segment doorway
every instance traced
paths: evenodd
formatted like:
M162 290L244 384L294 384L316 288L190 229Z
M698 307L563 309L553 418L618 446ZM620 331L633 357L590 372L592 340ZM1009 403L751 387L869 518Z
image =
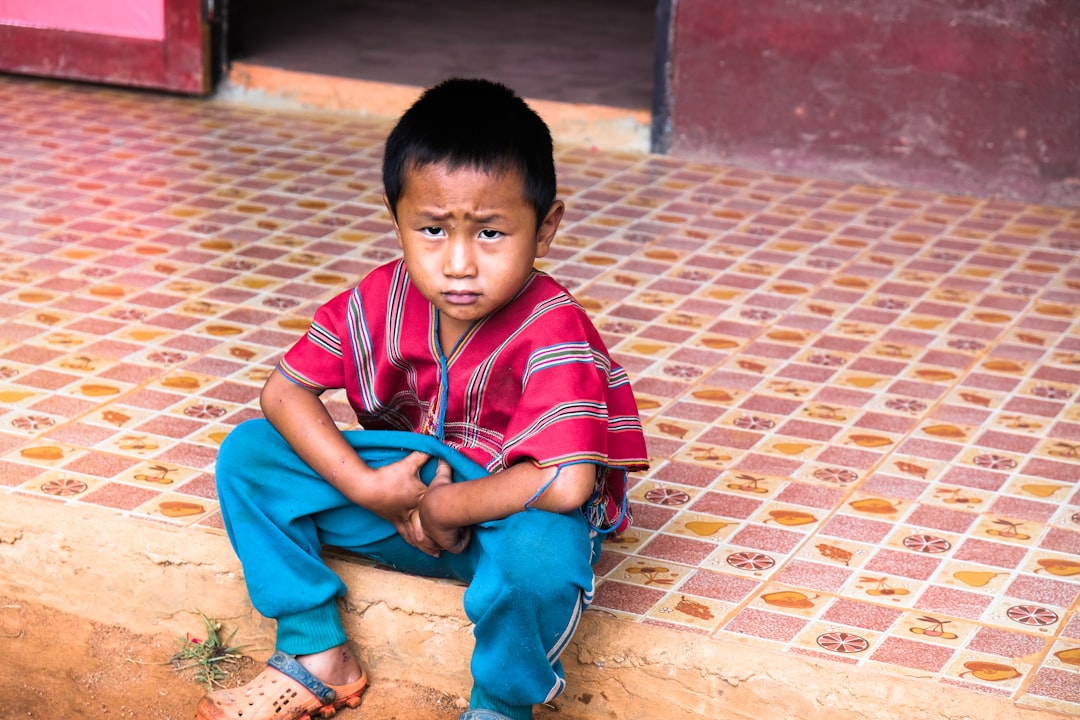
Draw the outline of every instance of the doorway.
M426 88L450 76L484 77L507 84L524 97L560 102L641 110L653 108L657 0L407 0L228 0L227 52L230 60L292 71Z

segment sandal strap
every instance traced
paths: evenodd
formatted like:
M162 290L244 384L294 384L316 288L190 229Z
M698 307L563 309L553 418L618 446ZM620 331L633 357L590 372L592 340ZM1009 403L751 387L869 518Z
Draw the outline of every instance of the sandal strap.
M268 660L267 665L300 683L314 695L325 705L334 702L337 698L336 691L321 681L304 668L295 658L280 651L276 651Z

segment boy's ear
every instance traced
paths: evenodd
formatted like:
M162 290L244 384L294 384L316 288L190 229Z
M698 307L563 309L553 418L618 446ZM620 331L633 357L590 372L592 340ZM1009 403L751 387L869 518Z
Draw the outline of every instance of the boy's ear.
M385 192L383 192L382 199L384 206L387 210L394 228L395 236L399 245L401 244L401 235L396 216L396 214Z
M545 257L548 253L564 214L565 210L565 206L564 202L556 199L542 221L537 234L537 246L536 257Z

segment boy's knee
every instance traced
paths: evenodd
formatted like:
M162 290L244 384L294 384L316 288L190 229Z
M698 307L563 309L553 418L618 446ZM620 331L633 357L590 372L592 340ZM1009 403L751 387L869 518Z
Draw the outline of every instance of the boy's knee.
M268 421L261 419L252 419L243 422L233 428L221 443L216 460L216 470L218 478L236 475L236 470L250 464L253 454L260 452L260 448L265 448L267 442L272 442L276 432Z
M504 581L525 590L550 587L560 584L579 585L592 579L591 544L587 526L582 519L569 515L560 515L539 510L531 510L516 514L499 523L498 533L483 545L501 566L500 571Z
M243 421L237 425L228 433L223 443L261 438L270 435L276 434L276 431L270 423L270 422L262 418L254 418Z

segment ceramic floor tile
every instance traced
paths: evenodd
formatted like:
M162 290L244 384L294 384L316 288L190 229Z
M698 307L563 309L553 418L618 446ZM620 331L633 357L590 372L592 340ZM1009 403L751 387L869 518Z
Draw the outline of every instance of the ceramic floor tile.
M574 290L635 385L654 467L630 481L635 526L605 542L594 606L626 620L804 656L1007 696L1023 706L1076 715L1080 638L1080 219L1077 210L800 178L684 161L559 147L557 161L568 212L558 242L541 266ZM102 505L140 521L223 531L211 473L218 443L237 422L259 415L258 391L282 351L300 337L316 307L398 253L380 197L380 155L388 123L333 115L277 111L24 79L0 78L0 319L0 489L56 503ZM355 422L343 397L330 396L331 414L345 426Z

